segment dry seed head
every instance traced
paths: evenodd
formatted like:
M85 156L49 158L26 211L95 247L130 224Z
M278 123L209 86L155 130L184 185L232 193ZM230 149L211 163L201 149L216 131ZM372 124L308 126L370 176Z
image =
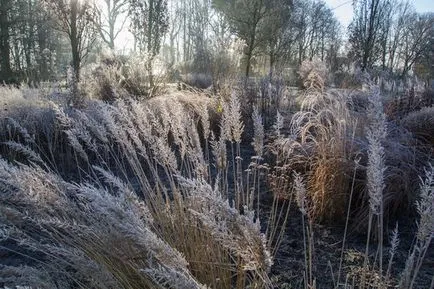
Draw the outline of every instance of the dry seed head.
M263 235L260 230L260 225L258 220L254 221L254 212L245 208L243 216L228 200L221 197L221 193L213 189L209 184L202 180L186 179L178 176L181 187L185 190L191 193L186 193L190 205L188 209L193 216L200 220L203 225L209 230L213 237L220 245L229 250L236 256L241 257L244 270L260 271L261 269L268 270L270 263L270 255L265 246L266 242L263 241Z
M303 215L307 215L307 194L303 178L299 173L294 172L293 176L294 178L294 186L296 197L297 204L299 208Z
M279 137L281 136L281 129L283 128L284 124L284 119L283 117L277 109L276 120L276 121L273 127L275 130L276 135Z
M418 225L418 229L417 238L421 241L425 241L433 237L434 233L434 167L430 164L430 168L426 170L426 176L424 181L422 181L421 190L419 199L416 203L417 210L420 216L420 220Z
M386 170L384 149L382 142L386 137L387 133L386 120L382 105L381 98L378 89L374 89L368 98L371 106L369 110L369 114L371 121L371 123L368 130L367 137L369 143L368 150L367 182L369 196L370 208L373 214L377 215L381 214L381 207L383 200L383 190L385 186L384 178L384 174Z
M20 153L26 157L29 161L34 162L39 164L43 164L45 162L41 159L40 155L27 146L23 145L23 144L12 141L7 141L2 144L5 144L10 149Z
M263 123L262 116L259 114L257 106L256 108L255 106L252 116L254 128L254 139L252 143L252 144L257 155L257 156L262 157L263 153L264 141L264 136L265 138Z
M230 109L229 105L225 102L222 103L223 111L220 122L220 138L226 141L232 141L232 137L231 130L232 130L231 126L231 122Z
M203 128L204 136L206 139L210 136L210 123L207 105L204 103L205 104L201 104L198 111L200 118L201 123Z
M227 164L227 152L225 139L221 136L220 136L219 140L214 140L214 135L211 131L211 141L210 141L212 152L216 160L216 164L219 169L223 169L226 168Z
M140 271L147 275L150 279L163 288L184 289L184 288L195 289L206 289L207 287L203 285L198 283L191 275L185 272L180 272L171 268L159 265L158 266L145 269L141 270Z
M367 179L367 184L369 196L370 208L373 214L377 215L381 213L380 210L383 197L383 190L385 186L384 181L384 173L386 169L385 165L384 154L384 149L379 140L374 136L370 133L368 133L368 139L369 143L368 156Z
M400 240L399 239L399 235L398 224L397 222L394 230L393 230L391 239L390 244L391 242L391 250L390 248L391 254L394 254L396 251L399 245Z
M25 143L34 143L34 141L33 137L31 137L26 128L19 124L15 119L8 117L6 119L8 124L7 127L11 126L18 131L23 138Z
M235 93L232 93L229 106L230 119L230 123L232 134L233 139L236 143L240 143L241 142L241 138L244 128L243 121L242 123L241 106L239 100L236 96Z

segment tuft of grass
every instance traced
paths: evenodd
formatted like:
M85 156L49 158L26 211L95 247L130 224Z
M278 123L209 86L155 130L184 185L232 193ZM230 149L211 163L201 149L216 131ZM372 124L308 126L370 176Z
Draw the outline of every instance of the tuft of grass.
M348 108L349 99L342 95L335 93L322 93L318 91L309 91L304 97L300 111L294 114L291 121L290 137L275 141L273 150L279 154L277 177L281 176L290 175L293 169L305 175L307 189L311 212L313 219L320 221L328 221L340 219L345 219L345 213L348 200L348 190L351 183L351 177L354 166L353 160L358 154L354 138L354 132L357 125L357 121L350 112Z
M240 288L251 287L272 288L268 275L273 260L265 236L261 231L260 222L244 190L240 152L241 135L243 131L238 101L234 97L224 108L228 131L223 134L223 146L229 145L231 149L232 172L235 177L232 185L225 178L222 183L210 175L209 157L205 151L210 131L205 102L199 103L180 96L176 98L156 98L149 101L120 100L111 105L98 101L90 102L86 108L68 109L53 105L57 128L72 151L71 164L76 166L76 175L69 176L75 182L67 182L51 168L32 161L27 165L15 165L2 160L3 167L1 182L4 195L1 205L8 235L7 242L33 241L29 244L21 242L15 252L26 252L24 258L34 260L35 264L24 261L30 269L41 271L40 278L47 278L41 273L60 268L46 280L45 285L55 283L56 278L63 281L57 288L71 287L162 288ZM25 276L27 281L11 280L10 285L30 284L30 276ZM31 218L21 212L21 208L29 213ZM6 243L5 250L11 250L10 243ZM89 272L99 275L92 279ZM89 266L97 268L90 271ZM69 276L71 270L75 275Z
M65 182L57 175L34 166L15 166L1 159L0 164L0 180L2 193L0 205L2 229L7 237L0 247L16 258L28 264L24 267L8 266L8 270L1 270L1 278L7 286L22 286L62 288L70 287L83 288L95 287L100 288L155 288L159 286L169 286L173 288L204 288L190 275L185 258L151 230L153 220L148 208L122 181L112 181L112 188L102 185L98 186L86 182L79 184ZM114 176L107 174L111 180L116 180Z
M310 61L304 60L301 65L298 72L302 84L302 88L306 89L310 89L322 91L324 90L328 75L329 74L325 63L316 60Z
M428 145L433 149L434 147L434 107L425 107L420 110L412 112L407 115L400 121L403 127L405 128L415 135L422 143L426 143Z
M384 223L384 195L385 179L384 175L386 170L384 148L382 143L386 137L387 131L386 123L379 91L375 90L369 97L370 107L368 111L371 122L367 132L368 146L367 183L367 188L369 196L369 214L367 238L364 263L365 272L369 271L368 268L370 237L371 238L373 218L376 217L378 240L378 252L379 258L378 265L379 275L383 276L383 245ZM361 278L362 288L366 285L364 272ZM380 283L383 281L380 279Z
M420 218L417 224L418 229L415 242L411 250L406 262L404 271L402 273L399 284L399 288L413 288L415 285L416 279L434 235L434 167L431 165L426 171L425 179L421 179L420 195L416 203L416 207Z

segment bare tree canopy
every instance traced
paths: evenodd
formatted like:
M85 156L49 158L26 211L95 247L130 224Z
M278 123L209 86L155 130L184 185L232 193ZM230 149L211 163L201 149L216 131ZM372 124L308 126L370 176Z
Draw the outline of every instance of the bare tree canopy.
M74 69L75 77L77 81L80 79L80 70L82 62L86 58L95 39L96 33L95 24L97 20L98 16L95 4L91 1L69 0L44 0L46 6L47 12L51 14L54 18L55 28L64 33L68 36L71 45L72 61L72 68Z
M147 81L153 83L155 61L164 61L174 77L179 74L198 73L212 79L217 88L222 71L229 70L236 74L242 71L245 78L266 74L270 78L297 68L306 60L311 61L318 60L324 62L332 73L347 73L357 66L363 71L376 71L402 78L415 74L415 64L420 72L423 59L427 59L432 45L432 14L418 14L410 3L399 0L353 0L354 16L349 27L342 27L332 9L322 0L130 0L1 0L0 8L0 81L9 83L24 82L32 85L40 82L61 78L69 64L74 70L75 77L79 82L81 69L87 60L94 64L105 47L115 55L120 53L128 59L129 53L142 54L141 58L146 59ZM348 28L348 37L343 31Z

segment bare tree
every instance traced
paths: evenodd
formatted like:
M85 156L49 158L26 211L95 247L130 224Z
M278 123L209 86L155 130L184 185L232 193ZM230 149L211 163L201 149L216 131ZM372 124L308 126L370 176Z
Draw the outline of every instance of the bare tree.
M8 80L11 76L12 72L10 61L10 49L11 51L10 44L10 19L8 11L10 11L12 4L12 0L2 0L0 3L0 53L1 57L0 64L0 82Z
M169 8L169 11L170 27L168 30L169 44L170 54L169 67L173 67L176 61L176 56L180 54L178 53L176 45L175 47L175 42L181 30L181 25L179 25L180 20L182 11L180 9L177 2L175 7L172 2L172 4Z
M413 71L417 76L425 81L425 86L428 87L430 86L430 82L434 80L434 64L433 66L434 60L434 29L431 29L427 40L428 42L428 49L425 50L415 62L413 66ZM434 17L432 13L430 17ZM429 99L427 103L430 103Z
M394 5L392 12L391 26L388 39L387 52L387 66L390 72L392 73L396 67L399 59L398 54L402 41L404 28L407 24L406 22L408 18L409 14L413 13L412 8L408 2L399 2Z
M287 45L295 44L293 48L287 46L288 53L290 53L290 59L300 65L306 59L311 60L315 58L321 59L321 61L327 61L331 64L331 59L335 59L340 46L340 25L333 13L331 9L326 6L325 2L321 1L314 1L306 0L304 1L295 1L291 14L291 19L287 25L286 32Z
M293 24L294 30L293 34L295 34L294 37L297 43L297 54L298 64L300 65L305 58L306 50L308 46L309 40L308 42L309 29L310 25L309 24L310 21L309 16L309 12L311 8L308 1L302 1L295 3L297 4L294 10L294 17Z
M80 71L83 60L86 58L90 50L92 44L95 40L96 33L95 24L95 20L98 19L96 7L93 2L89 1L71 0L44 0L49 10L46 11L54 13L55 17L55 28L64 33L68 36L71 45L72 61L72 67L74 71L75 78L77 82L80 80Z
M286 53L286 49L290 46L291 39L288 34L288 26L290 22L293 5L292 0L273 0L273 5L272 10L269 15L265 21L264 29L265 33L266 41L265 50L269 58L269 77L271 81L275 68L276 65Z
M48 80L50 76L50 69L51 53L58 44L57 33L50 28L50 21L41 6L40 0L1 0L0 6L0 82L15 83L25 82L30 85L37 85L42 80Z
M190 31L191 35L190 36L193 45L192 49L193 55L193 66L196 72L207 73L209 72L211 57L210 52L208 46L208 33L209 19L211 6L208 0L191 0L191 11L190 15L192 19L191 18Z
M215 7L224 13L228 20L234 33L240 38L245 41L246 45L245 51L244 51L246 63L245 76L249 78L252 58L259 48L265 44L266 40L263 23L270 12L271 2L263 0L238 0L240 1L232 0L227 1L221 0L214 0Z
M380 56L381 51L380 42L381 32L382 34L383 16L387 7L387 0L354 0L354 15L353 20L349 27L349 41L351 45L351 53L355 60L359 61L362 70L370 69Z
M140 46L140 50L146 53L147 61L147 67L149 79L149 84L152 89L154 87L153 76L153 68L152 68L154 59L158 54L160 50L163 38L168 29L168 17L167 0L130 0L130 11L132 29L134 32Z
M105 11L100 11L101 15L99 19L100 20L98 24L99 33L102 39L108 46L111 50L115 50L115 40L122 31L128 18L127 18L125 14L128 10L128 4L127 0L104 0ZM116 25L120 20L119 26ZM120 17L124 16L123 19Z
M434 18L433 14L417 15L419 14L413 14L408 16L409 18L407 22L408 24L405 28L403 32L403 41L401 45L401 49L400 56L402 63L402 70L401 77L405 77L411 69L414 64L425 52L431 48L434 28Z

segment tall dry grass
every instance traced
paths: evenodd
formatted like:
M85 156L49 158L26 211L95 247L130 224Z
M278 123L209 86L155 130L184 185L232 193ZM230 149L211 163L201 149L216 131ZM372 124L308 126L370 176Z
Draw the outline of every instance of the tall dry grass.
M266 237L261 231L258 215L254 210L251 194L244 191L240 151L240 144L243 127L236 98L232 98L225 108L220 142L222 147L230 146L231 171L215 174L210 167L213 162L210 155L203 150L208 147L209 123L207 108L212 104L208 99L180 96L156 98L146 102L130 100L118 101L112 105L98 101L90 102L85 109L65 109L52 103L51 110L55 117L55 128L67 140L72 152L69 165L77 168L74 175L68 176L73 182L64 181L59 172L36 153L37 151L19 141L28 137L24 129L14 131L15 146L29 151L25 164L18 163L9 155L10 162L3 159L1 184L4 192L1 206L5 237L1 247L21 256L26 268L10 266L1 271L6 275L18 277L1 279L9 285L50 286L58 288L72 287L131 288L238 288L272 288L268 275L272 262ZM234 173L231 185L227 179L220 176ZM38 160L28 159L32 153ZM37 280L31 276L41 276Z
M432 165L426 170L425 179L421 178L421 182L420 193L416 205L417 211L420 219L417 223L418 231L417 229L416 239L412 247L406 262L404 271L402 272L399 284L399 288L414 288L417 277L434 236L434 169Z
M78 184L65 182L57 175L34 166L16 166L1 159L1 217L3 239L0 247L13 258L21 260L22 265L3 266L0 275L3 286L29 286L33 288L163 288L203 288L189 271L187 262L180 252L176 250L151 230L153 222L149 209L126 185L107 172L107 183L98 185L85 182Z
M307 92L301 104L301 110L293 115L290 126L290 136L276 141L274 150L278 161L278 167L277 177L290 176L292 169L306 175L305 179L308 192L311 213L313 218L317 220L328 220L345 219L345 213L348 200L348 190L351 183L352 172L355 168L354 160L359 154L354 134L357 129L357 120L351 113L348 107L350 100L347 96L336 93L322 93L315 90ZM285 186L277 190L286 191Z
M385 156L383 144L387 134L386 119L383 108L379 91L375 89L369 98L369 117L370 123L367 132L368 148L367 181L367 189L369 196L369 210L368 229L365 253L364 266L364 270L361 279L361 286L365 288L365 272L368 271L369 251L370 242L373 225L377 227L378 245L378 257L379 255L378 265L379 275L383 276L383 239L385 222L384 219L384 199L385 173L387 169L385 162ZM372 223L375 216L375 224ZM379 280L380 284L383 281Z
M99 101L88 101L84 107L73 108L47 100L38 103L39 96L30 101L18 90L11 90L11 105L17 100L28 106L12 105L1 114L2 140L0 168L0 253L10 257L0 265L0 285L5 286L25 286L40 288L273 288L270 270L281 245L293 232L288 227L292 204L297 203L304 238L302 251L303 255L300 287L317 288L325 274L317 270L320 236L316 233L318 221L342 219L346 223L338 272L331 272L334 288L384 288L388 286L416 287L417 279L432 238L432 172L428 171L419 196L416 191L406 190L409 206L415 198L420 218L417 237L401 277L393 265L398 256L400 231L396 228L391 239L392 249L388 252L382 245L381 236L387 232L387 215L393 202L402 202L387 181L397 172L392 164L387 149L397 133L389 127L386 135L384 114L364 99L358 104L350 95L322 91L313 86L305 94L300 111L293 116L288 130L286 118L278 111L272 133L267 130L259 108L253 108L252 120L245 119L242 103L234 92L224 100L216 100L208 95L183 91L146 100L119 99L110 104ZM348 252L346 238L349 224L368 219L378 238L377 251L373 255L369 238L366 245L367 251L354 271L349 270L344 257ZM252 122L252 145L254 156L246 158L243 152L246 122ZM407 148L401 140L395 147L408 154ZM377 102L381 95L372 93L371 104ZM274 195L267 196L266 177ZM372 112L368 118L363 116L367 109ZM401 153L394 160L400 161Z
M389 232L388 226L398 212L411 211L415 206L418 191L413 178L421 173L421 168L432 160L426 152L426 144L422 145L407 131L396 123L387 121L381 105L382 99L380 93L375 87L367 94L354 96L322 91L312 84L303 96L299 111L291 117L289 136L281 134L283 122L279 113L274 140L269 147L275 163L269 176L270 187L279 200L297 200L303 216L305 263L305 286L313 286L315 278L309 278L313 266L308 258L316 252L310 245L316 242L310 233L310 222L316 223L327 221L332 224L343 222L345 226L338 272L333 276L339 276L332 282L337 286L343 286L353 288L386 288L399 284L399 278L392 278L390 271L399 241L397 228L391 241L393 249L386 253L384 236ZM350 227L367 235L365 253L360 254L361 260L352 273L343 272L344 256L347 250L345 243ZM303 176L305 188L303 195L303 203L293 188L293 183L300 177L294 177L294 172L299 176ZM372 254L372 239L378 244ZM426 114L420 112L421 117Z

